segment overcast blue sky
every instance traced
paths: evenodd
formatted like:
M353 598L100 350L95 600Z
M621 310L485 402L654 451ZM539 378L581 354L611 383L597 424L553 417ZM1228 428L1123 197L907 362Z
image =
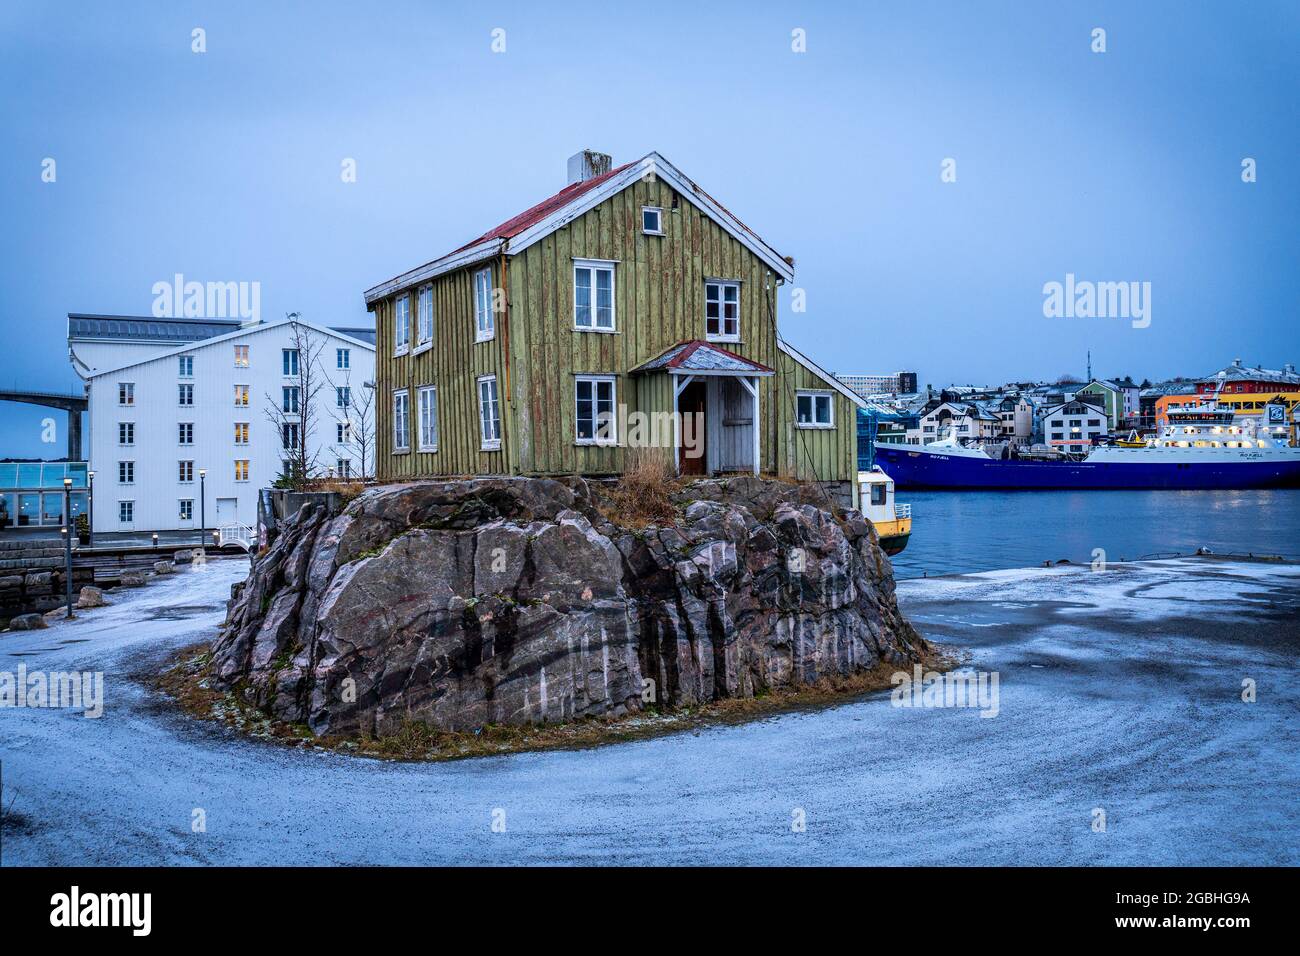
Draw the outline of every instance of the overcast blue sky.
M1081 374L1090 348L1095 372L1153 378L1206 373L1236 358L1277 366L1300 360L1296 304L1300 286L1300 2L701 4L605 5L598 14L559 4L309 3L83 3L6 1L0 10L0 311L5 387L80 388L65 358L68 311L148 314L153 284L181 271L188 279L261 282L264 318L293 310L332 324L364 322L363 289L446 252L563 186L566 156L588 146L625 161L657 148L796 263L796 286L807 291L807 312L792 315L787 288L780 313L785 336L834 371L917 370L922 383L991 382ZM1070 273L1087 280L1151 282L1151 325L1140 330L1124 319L1044 318L1042 285ZM0 455L62 455L39 440L40 409L0 403ZM357 183L340 181L342 159L356 159ZM1256 159L1258 182L1242 183L1241 161ZM193 28L206 30L207 53L191 52ZM1093 28L1106 29L1106 53L1091 52ZM793 29L806 30L807 53L791 52ZM57 160L57 181L41 182L44 158ZM492 53L492 29L505 29L506 53ZM944 159L956 160L957 182L940 181Z

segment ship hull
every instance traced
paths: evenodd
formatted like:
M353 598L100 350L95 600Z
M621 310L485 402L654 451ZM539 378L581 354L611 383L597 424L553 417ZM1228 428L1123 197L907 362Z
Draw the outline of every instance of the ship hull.
M923 446L876 445L876 461L888 472L899 488L925 489L960 488L1010 489L1244 489L1300 487L1300 456L1264 457L1259 460L1158 460L1057 462L1047 461L1001 460L963 454L951 455L925 450ZM1145 454L1137 450L1127 453L1136 458Z

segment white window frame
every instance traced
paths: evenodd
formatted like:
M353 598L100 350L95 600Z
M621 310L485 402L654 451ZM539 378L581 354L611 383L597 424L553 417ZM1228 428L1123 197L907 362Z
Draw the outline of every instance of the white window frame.
M233 346L234 354L234 366L238 368L249 368L251 360L250 357L250 347L246 344L237 344Z
M185 378L193 378L193 355L182 355L178 357L178 377Z
M178 383L178 407L192 407L194 404L194 383ZM188 396L188 401L185 400Z
M432 347L434 334L434 309L433 288L430 284L419 288L417 295L416 342L415 352L423 351ZM426 333L426 310L427 312L427 336Z
M119 446L134 446L134 438L135 422L119 422Z
M608 334L617 332L616 300L616 261L595 259L573 258L573 326L575 331L604 333ZM597 276L598 272L608 272L610 281L610 324L606 327L598 324L597 289ZM577 297L578 289L578 275L579 271L587 271L589 276L590 303L587 310L592 324L584 325L579 322Z
M250 407L251 386L247 384L234 383L234 407L241 408L245 408Z
M392 396L392 426L393 454L409 454L410 447L409 389L393 389ZM397 429L400 421L402 426L401 430ZM401 407L399 413L399 403Z
M419 387L417 391L417 426L419 430L417 440L418 451L433 453L438 452L439 436L437 416L438 407L436 386L429 385ZM426 431L425 424L427 399L431 399L432 410L429 420L432 441L426 441Z
M134 467L135 463L134 460L119 460L119 466L118 483L122 485L133 485L135 472Z
M336 368L339 370L350 370L350 348L336 348Z
M119 508L119 524L134 524L134 499L118 500ZM130 513L124 518L124 512Z
M178 483L187 484L192 484L194 480L194 460L178 460ZM188 464L188 468L184 467ZM184 476L188 473L188 477Z
M234 482L241 483L249 481L249 476L251 471L249 459L235 459L234 464L235 468L234 473ZM241 471L240 465L243 465L242 472L244 477L240 477Z
M234 445L241 447L248 446L251 442L251 423L237 421L233 423L235 431L234 436Z
M194 422L178 422L178 445L188 447L194 444ZM184 429L188 425L188 440L186 440Z
M479 270L473 274L476 329L475 343L492 340L495 336L495 319L493 308L492 270L490 266Z
M351 408L351 390L350 386L336 386L336 407L341 408Z
M119 406L130 407L134 407L134 382L118 382Z
M410 349L410 293L403 293L396 297L394 305L394 356L407 354Z
M297 415L301 414L302 400L300 386L294 385L282 386L282 399L281 410L283 414L288 414ZM289 400L292 396L292 402Z
M795 423L798 428L809 429L831 430L835 428L834 392L827 390L817 390L807 389L796 391ZM805 423L799 420L799 400L805 397L811 398L812 402L813 421ZM826 398L828 410L828 422L824 423L816 421L817 398Z
M336 444L345 445L351 443L351 430L350 422L346 421L341 421L336 423Z
M301 442L301 428L299 422L287 421L281 422L281 434L282 450L291 451L299 451Z
M496 375L484 375L475 380L478 399L481 451L496 451L502 448L502 431L500 411L499 388ZM490 394L485 396L484 385L491 384ZM489 436L488 430L489 425L493 426L494 435ZM495 412L495 418L490 417L490 412Z
M706 340L712 342L726 342L739 343L741 339L740 335L741 313L741 283L735 280L713 278L705 280L705 309L704 313ZM718 287L718 313L719 330L716 334L708 332L708 318L709 290L712 285ZM727 333L725 311L726 299L725 292L726 288L734 288L736 292L736 304L735 333Z
M610 374L583 374L575 376L574 408L575 444L582 446L609 446L618 444L617 408L617 376ZM579 434L578 403L578 389L584 382L592 385L592 437L584 438ZM611 420L610 435L600 438L598 426L598 384L608 383L610 387L610 411L613 416Z
M665 234L663 226L663 207L641 206L641 231L647 235L656 235L661 236ZM647 229L645 225L645 214L648 212L653 212L657 214L658 230L653 230Z
M194 499L178 499L178 521L193 521L194 503ZM188 505L188 515L186 512L186 505Z
M282 377L297 378L300 370L301 357L298 349L288 348L282 349Z

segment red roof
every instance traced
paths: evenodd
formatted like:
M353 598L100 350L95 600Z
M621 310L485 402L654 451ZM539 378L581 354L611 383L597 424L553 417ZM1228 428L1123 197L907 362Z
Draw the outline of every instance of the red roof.
M744 370L761 373L773 373L772 369L711 342L695 339L677 343L653 359L631 370L633 373L654 371L663 369L712 370L739 371Z
M488 231L482 235L453 251L457 252L492 239L504 239L516 236L562 208L589 191L629 168L630 163L612 169L606 173L581 182L571 184L550 197Z

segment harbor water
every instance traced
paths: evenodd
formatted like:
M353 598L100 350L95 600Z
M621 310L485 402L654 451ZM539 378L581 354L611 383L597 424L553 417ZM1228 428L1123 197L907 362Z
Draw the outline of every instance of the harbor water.
M897 577L904 578L1026 567L1064 559L1076 562L1092 562L1095 549L1103 549L1109 561L1173 552L1189 554L1203 547L1215 552L1300 557L1300 489L1163 491L1117 490L1047 491L913 491L899 490L898 502L912 504L914 523L907 549L892 559Z

